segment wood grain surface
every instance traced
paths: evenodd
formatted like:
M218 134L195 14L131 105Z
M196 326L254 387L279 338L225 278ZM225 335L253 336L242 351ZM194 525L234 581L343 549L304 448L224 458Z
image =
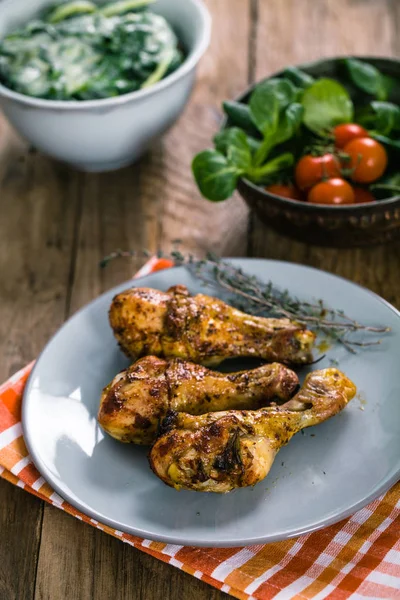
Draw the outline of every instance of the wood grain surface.
M173 240L181 239L183 248L200 254L210 249L224 255L248 255L289 260L322 268L366 285L400 307L400 242L385 247L348 250L322 249L294 242L265 228L249 213L238 196L222 204L208 203L199 196L190 172L191 157L209 145L221 119L220 102L236 95L253 80L269 74L285 65L325 56L348 53L399 56L400 3L393 0L207 0L213 19L212 43L200 66L197 84L186 111L167 135L136 165L118 172L98 175L78 173L29 149L2 119L0 123L0 298L1 381L38 355L48 339L69 315L106 289L130 277L144 260L140 254L134 261L118 260L105 270L98 269L99 259L117 248L155 251L160 248L170 250ZM212 599L227 597L223 593L80 522L7 483L0 480L0 600L159 600Z

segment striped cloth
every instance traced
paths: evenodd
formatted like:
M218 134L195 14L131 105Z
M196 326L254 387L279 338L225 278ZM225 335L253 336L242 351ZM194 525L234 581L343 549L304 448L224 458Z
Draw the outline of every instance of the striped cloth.
M52 490L36 469L29 456L22 436L21 419L22 393L32 365L28 365L0 387L0 473L1 477L91 525L96 527L149 554L186 572L239 599L333 599L400 599L400 482L383 496L348 519L326 529L291 540L265 545L222 549L187 547L150 541L126 534L99 523L76 510ZM170 266L170 261L151 259L139 275Z

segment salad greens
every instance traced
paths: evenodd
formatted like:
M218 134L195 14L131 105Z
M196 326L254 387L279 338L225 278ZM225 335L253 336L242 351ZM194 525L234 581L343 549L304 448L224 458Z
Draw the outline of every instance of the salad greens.
M25 95L56 100L86 100L113 97L153 85L179 67L184 58L176 36L171 27L163 17L143 9L155 0L123 0L100 6L88 0L75 0L49 9L38 19L31 21L22 28L9 34L0 44L0 81L6 86Z
M261 183L272 175L290 167L294 164L294 156L290 153L283 153L259 167L254 164L252 149L249 139L243 131L235 127L223 131L215 137L216 150L206 150L198 154L193 161L192 167L201 192L206 197L214 201L221 201L231 196L235 190L240 177L245 176L255 182Z
M396 132L400 132L400 107L390 102L374 101L362 112L360 112L358 120L364 126L373 132L386 136L388 136Z
M345 59L344 63L351 81L361 90L366 93L376 97L379 100L386 100L388 96L393 83L392 79L383 75L377 68L370 64L356 59Z
M304 124L312 131L318 134L331 130L336 125L351 122L353 118L354 109L352 101L348 92L342 85L334 80L326 78L321 78L314 83L304 91L302 102L304 109Z
M383 74L372 65L356 59L343 59L339 65L345 76L339 81L330 77L315 78L295 67L288 67L281 75L262 82L255 86L245 102L227 101L223 103L223 110L228 118L227 125L214 138L214 148L203 151L194 158L192 168L195 179L202 194L211 201L221 201L231 196L235 190L239 179L245 178L260 186L293 181L293 166L303 154L310 153L316 155L331 152L333 147L333 130L335 126L353 122L362 125L371 137L383 144L389 154L389 177L394 163L391 154L400 150L400 107L391 100L391 91L399 87L397 81Z
M214 139L216 149L203 151L194 159L192 167L196 180L203 195L214 201L223 200L232 195L240 177L245 177L256 183L262 183L275 174L286 170L294 164L294 155L289 152L284 152L267 161L273 149L291 138L299 128L303 115L303 107L298 102L292 102L297 96L297 90L289 80L272 79L256 87L247 106L232 102L223 104L226 112L231 115L233 122L242 127L232 127L221 131ZM256 138L246 132L246 130L258 136Z
M302 71L296 67L287 67L284 71L284 76L288 78L293 83L301 89L305 89L312 85L315 81L314 77Z

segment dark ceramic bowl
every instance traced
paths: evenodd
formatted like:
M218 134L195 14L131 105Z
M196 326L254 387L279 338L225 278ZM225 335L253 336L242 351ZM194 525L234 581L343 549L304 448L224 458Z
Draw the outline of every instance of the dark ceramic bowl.
M332 206L316 205L282 198L268 192L243 178L239 183L238 190L251 209L256 213L263 223L283 234L300 241L323 246L344 247L378 244L400 238L400 196L367 204L343 206ZM298 65L299 68L316 77L325 76L340 78L338 72L341 58L320 60L316 62ZM393 59L366 57L357 57L374 65L384 73L400 79L400 61ZM236 99L242 102L247 102L254 87L254 85ZM280 72L270 76L275 77L284 74ZM394 100L400 103L400 96ZM225 121L224 126L229 125L229 121Z

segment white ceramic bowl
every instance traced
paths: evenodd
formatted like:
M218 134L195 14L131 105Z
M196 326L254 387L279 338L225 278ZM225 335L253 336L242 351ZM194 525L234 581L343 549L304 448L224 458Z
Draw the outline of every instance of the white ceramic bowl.
M164 16L175 30L187 53L186 60L176 71L152 87L109 99L82 101L62 101L37 99L17 93L0 84L0 104L6 116L18 132L35 147L46 154L86 171L104 171L118 169L135 161L149 146L153 140L165 132L179 116L188 100L194 81L197 64L209 44L211 25L209 13L201 0L158 0L150 9ZM5 0L1 2L0 19L0 38L4 37L9 31L33 18L44 7L55 2L50 0Z

